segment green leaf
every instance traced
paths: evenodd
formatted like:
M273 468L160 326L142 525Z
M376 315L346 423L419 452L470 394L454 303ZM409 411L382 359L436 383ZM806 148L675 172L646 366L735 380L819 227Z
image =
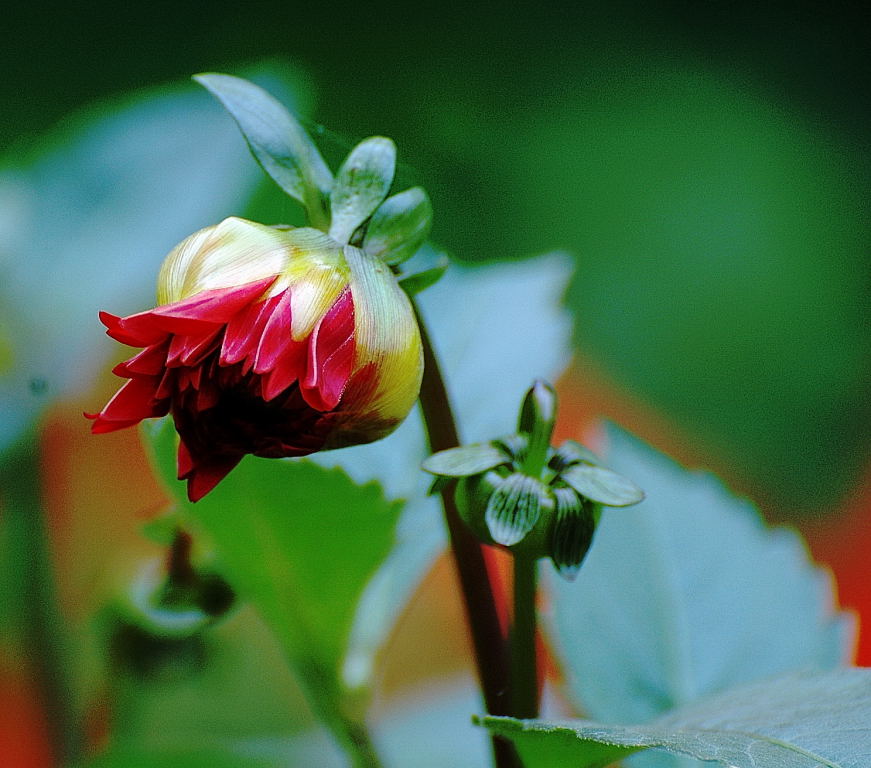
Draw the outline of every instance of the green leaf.
M438 262L436 266L426 269L401 276L398 283L408 296L415 296L433 285L443 277L448 268L450 263L446 257Z
M250 603L246 603L203 633L182 640L148 635L104 614L99 624L103 633L100 646L112 648L112 664L107 691L113 714L111 740L106 758L113 765L128 765L124 758L143 760L148 765L176 766L205 754L247 765L313 765L337 768L348 763L326 729L319 726L280 645ZM201 545L206 546L205 535L197 535Z
M632 481L606 468L583 463L573 465L561 472L560 477L568 484L581 494L592 501L605 505L615 507L622 507L636 504L644 499L644 492Z
M391 139L383 137L370 137L359 144L352 150L338 171L331 193L331 223L329 233L332 238L341 243L348 243L355 230L368 219L387 196L394 177L396 162L396 147Z
M521 473L515 473L508 476L497 485L488 502L484 518L493 540L505 546L511 546L521 541L532 529L539 518L544 490L539 481Z
M194 505L187 501L183 484L175 480L175 435L170 419L144 430L153 449L160 472L187 518L211 538L233 588L254 604L277 637L294 668L316 666L326 675L323 694L335 696L338 672L356 606L364 585L389 551L402 502L387 502L377 484L358 486L339 469L328 470L304 460L282 461L248 457L210 494Z
M281 103L260 87L244 79L224 74L202 73L193 78L217 98L236 121L254 157L268 175L288 194L304 204L314 226L323 227L329 219L326 204L332 185L332 174L314 144L300 124Z
M432 225L432 207L427 193L421 187L414 187L387 198L376 210L369 223L363 243L364 249L379 257L388 264L400 264L415 254L426 240Z
M105 753L78 764L78 768L164 768L169 765L175 768L250 768L279 768L285 764L278 755L271 758L257 758L250 755L235 754L228 749L193 747L186 749L158 750L146 750L134 747L126 748L112 748Z
M461 477L474 475L508 462L509 458L504 452L491 443L478 443L463 446L439 452L428 457L421 465L424 470L432 474L450 477Z
M557 723L489 717L480 721L493 732L514 740L527 768L570 766L578 768L598 768L638 750L650 747L734 768L859 768L871 760L871 669L848 669L825 673L794 674L746 685L683 708L641 726L606 725L585 721Z
M252 738L245 740L232 740L213 733L208 744L203 744L190 737L186 746L145 746L135 743L113 743L107 751L78 764L74 768L286 768L291 765L314 766L321 768L343 768L347 763L329 743L308 734L290 738Z
M607 432L607 464L639 482L648 497L635 507L617 511L604 508L594 542L574 585L544 574L553 604L549 629L573 699L590 717L607 722L642 722L664 711L738 684L804 667L827 669L844 659L854 627L844 614L836 614L830 576L810 563L803 542L793 530L767 528L749 502L733 497L713 475L686 470L619 429L611 426Z

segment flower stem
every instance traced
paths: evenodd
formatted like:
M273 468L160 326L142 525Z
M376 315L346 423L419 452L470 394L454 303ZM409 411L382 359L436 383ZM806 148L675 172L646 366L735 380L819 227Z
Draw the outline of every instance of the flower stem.
M453 487L449 486L442 490L441 497L452 550L463 596L467 620L471 633L478 676L488 714L510 715L508 693L510 685L508 652L497 612L491 583L481 545L460 519L454 500ZM431 451L436 452L460 445L455 419L437 358L423 320L417 307L412 300L418 320L423 344L424 372L420 395L421 409ZM501 737L493 736L494 756L497 768L514 768L521 765L512 745Z
M520 718L533 718L538 716L539 700L539 686L536 647L536 612L535 603L537 568L537 559L515 553L513 575L514 612L511 634L511 715Z

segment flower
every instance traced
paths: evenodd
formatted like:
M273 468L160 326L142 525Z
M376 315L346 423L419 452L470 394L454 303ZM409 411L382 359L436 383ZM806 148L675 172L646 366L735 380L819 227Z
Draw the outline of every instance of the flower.
M111 432L171 412L179 435L178 478L188 480L188 496L193 502L203 497L249 453L263 457L303 456L321 450L371 442L387 435L405 418L418 395L423 369L421 340L412 307L389 268L376 257L354 246L338 244L321 231L307 228L277 229L235 217L189 236L165 258L158 280L158 308L121 318L104 312L99 316L113 339L144 350L114 368L114 373L129 380L98 414L90 414L93 433Z

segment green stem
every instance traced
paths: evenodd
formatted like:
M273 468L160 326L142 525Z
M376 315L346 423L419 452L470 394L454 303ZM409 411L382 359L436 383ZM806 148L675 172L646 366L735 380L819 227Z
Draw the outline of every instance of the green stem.
M16 564L21 604L22 636L38 693L45 712L52 751L58 764L73 762L82 754L83 739L74 707L63 618L58 607L53 564L41 495L38 448L35 435L30 434L24 437L2 457L0 469L0 487L3 497L3 524L9 537L11 561Z
M538 716L539 700L539 685L536 648L536 612L535 603L537 568L537 559L517 553L513 560L514 565L513 574L514 611L511 635L511 715L520 718L534 718Z
M455 503L452 485L442 489L441 495L445 518L464 603L467 620L471 633L477 672L487 712L494 715L510 715L508 695L510 678L507 648L498 617L491 583L481 545L460 519ZM424 361L424 373L420 396L421 409L431 451L436 452L460 445L455 419L435 352L432 346L425 324L413 300L422 338ZM521 764L512 745L501 737L493 736L494 757L497 768L515 768Z

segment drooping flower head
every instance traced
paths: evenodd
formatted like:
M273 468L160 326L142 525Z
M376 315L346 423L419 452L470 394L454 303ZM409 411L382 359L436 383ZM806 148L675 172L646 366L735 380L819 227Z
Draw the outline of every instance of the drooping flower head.
M405 418L417 397L422 374L421 342L413 310L390 268L375 255L352 245L343 245L321 231L309 228L277 229L234 217L189 236L168 255L159 274L157 308L123 318L101 313L109 337L143 350L113 370L128 381L99 413L89 415L94 433L110 432L171 413L181 440L178 455L178 478L188 480L188 495L193 502L206 494L248 453L264 457L302 456L320 450L369 442L386 436Z

